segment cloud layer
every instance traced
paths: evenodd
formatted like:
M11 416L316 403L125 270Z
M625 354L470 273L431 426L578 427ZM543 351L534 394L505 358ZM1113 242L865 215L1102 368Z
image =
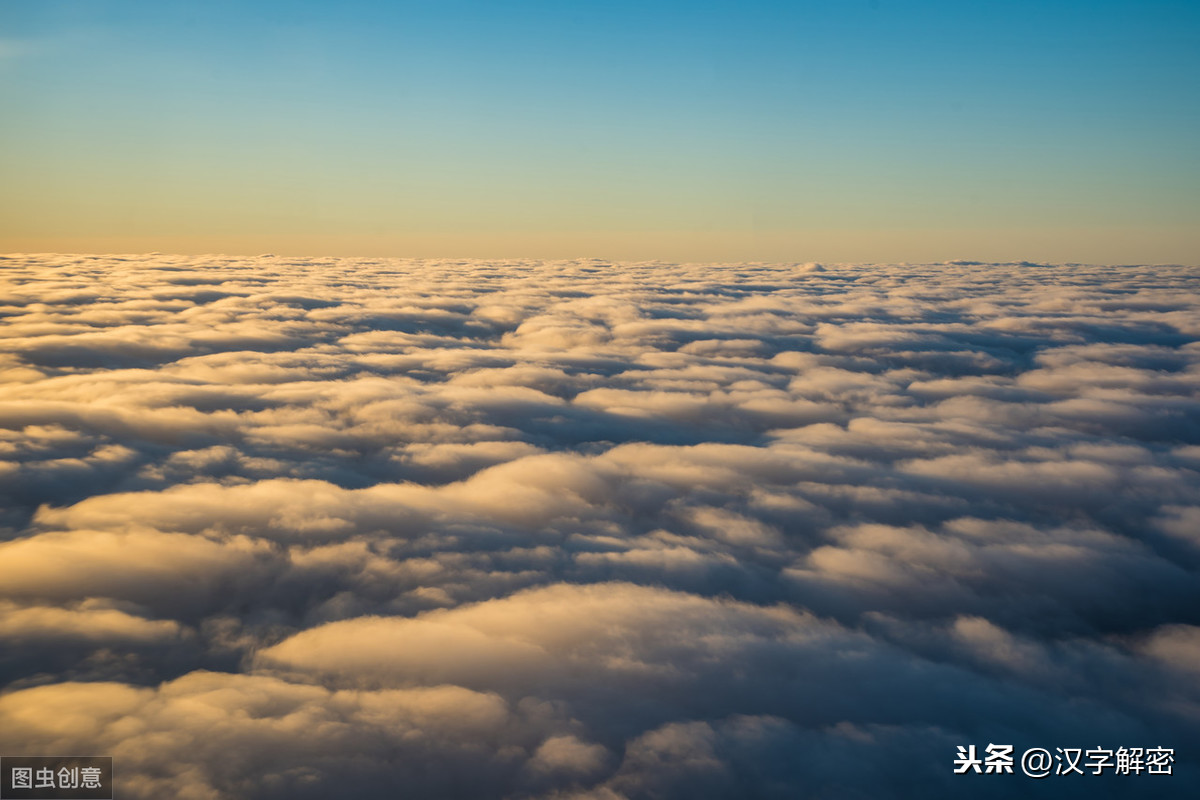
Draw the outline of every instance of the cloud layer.
M334 796L625 800L684 797L1191 796L1200 784L1200 279L1191 268L957 263L930 265L700 265L146 256L11 256L0 259L0 508L0 751L11 754L113 754L124 796L219 799ZM1175 747L1173 776L953 776L956 745L1033 747Z

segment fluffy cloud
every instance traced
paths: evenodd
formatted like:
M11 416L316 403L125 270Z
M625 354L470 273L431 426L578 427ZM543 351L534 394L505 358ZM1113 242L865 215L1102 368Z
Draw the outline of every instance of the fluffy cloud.
M1200 284L1191 268L1000 265L702 265L184 257L6 256L0 282L0 376L0 745L7 754L111 753L126 797L243 798L362 796L557 798L1010 796L1018 792L1097 797L1195 795L1200 741ZM952 776L956 746L994 742L1022 747L1176 747L1172 777Z

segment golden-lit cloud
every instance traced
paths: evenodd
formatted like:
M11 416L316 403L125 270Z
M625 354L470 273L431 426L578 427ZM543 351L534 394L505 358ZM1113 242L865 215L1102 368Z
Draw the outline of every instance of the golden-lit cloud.
M1191 269L961 262L904 265L700 264L511 261L41 255L4 257L0 278L0 687L0 748L5 752L111 754L129 798L428 797L638 800L651 797L888 796L901 772L927 797L959 791L950 767L956 745L1005 740L1035 746L1177 746L1176 786L1192 787L1200 559L1200 288Z

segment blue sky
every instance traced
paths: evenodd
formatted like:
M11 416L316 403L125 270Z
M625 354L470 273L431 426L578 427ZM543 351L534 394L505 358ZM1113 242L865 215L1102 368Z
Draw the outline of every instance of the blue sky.
M191 252L260 250L381 255L492 255L784 259L1048 258L1108 261L1200 261L1200 4L1179 2L771 2L710 3L391 2L17 2L0 4L0 98L7 110L0 131L0 170L8 188L0 199L0 249L165 249Z

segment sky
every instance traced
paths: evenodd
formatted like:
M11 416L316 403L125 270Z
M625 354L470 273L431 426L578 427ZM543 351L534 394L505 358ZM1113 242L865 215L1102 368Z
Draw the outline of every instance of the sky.
M1200 10L1194 2L931 1L723 2L144 2L9 0L0 5L0 251L125 252L701 260L864 261L976 259L1196 264L1200 257Z

